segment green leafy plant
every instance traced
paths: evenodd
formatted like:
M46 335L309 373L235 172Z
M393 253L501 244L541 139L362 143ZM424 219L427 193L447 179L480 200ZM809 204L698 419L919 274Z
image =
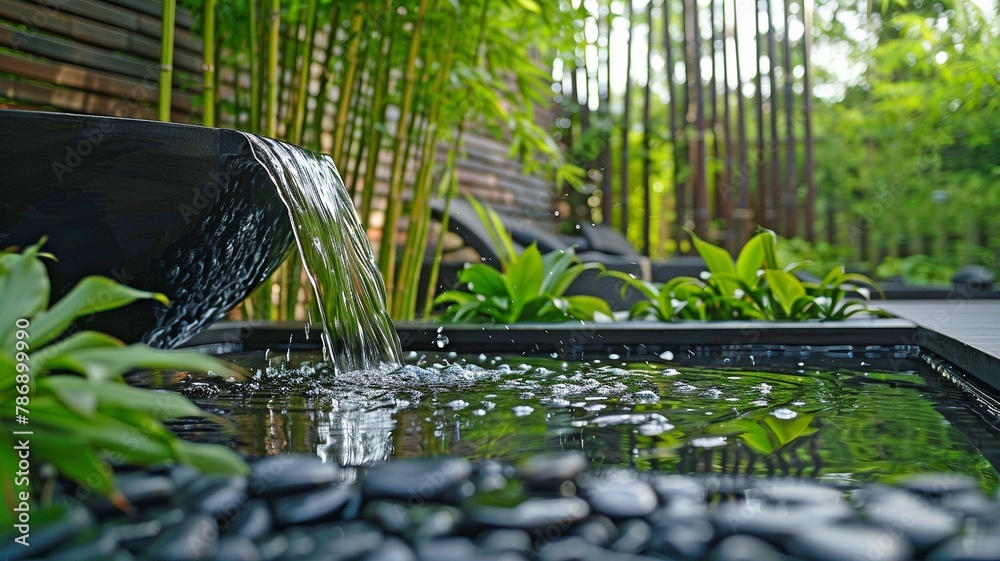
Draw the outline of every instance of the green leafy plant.
M206 417L206 413L179 394L127 386L122 375L137 368L210 372L229 377L240 377L213 358L199 354L154 349L141 344L126 345L120 340L96 331L71 329L75 320L146 298L168 303L165 295L136 290L99 276L86 277L57 302L49 306L50 283L38 244L18 253L7 251L0 253L0 371L0 467L5 474L18 474L21 455L14 447L26 440L32 467L48 462L73 481L111 500L118 508L129 509L129 503L116 487L109 461L140 465L169 461L186 463L206 472L247 472L247 465L232 451L222 446L190 443L179 438L160 421L184 417ZM30 491L32 483L25 473L25 478L5 477L0 484L0 492L7 507L0 509L0 520L7 520L23 492ZM14 431L27 431L24 437Z
M580 274L587 270L604 270L600 263L581 263L573 250L555 251L542 255L534 243L518 255L511 238L494 210L485 208L471 196L469 200L483 222L500 256L502 271L481 263L469 264L458 274L458 282L466 287L446 291L435 299L435 304L449 304L438 320L445 323L488 323L559 322L573 319L593 320L598 313L611 318L612 312L607 302L595 296L583 295L564 296L565 291Z
M783 268L778 268L776 256L776 236L771 230L762 230L749 240L735 260L723 249L704 241L689 231L696 249L706 263L708 270L701 278L677 277L665 283L652 283L621 272L611 271L602 274L623 280L622 293L629 287L635 288L647 297L630 308L630 318L648 318L664 321L680 319L699 320L754 319L761 320L841 320L860 313L887 315L882 311L869 308L863 300L847 297L853 291L867 300L870 286L881 293L874 281L860 274L846 273L841 266L829 271L819 283L802 281L793 274L805 264L791 264Z

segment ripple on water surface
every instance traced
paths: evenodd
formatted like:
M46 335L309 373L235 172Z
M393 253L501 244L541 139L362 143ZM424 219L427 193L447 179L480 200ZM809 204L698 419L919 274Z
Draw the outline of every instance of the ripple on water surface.
M233 384L189 379L178 387L203 406L234 421L231 428L197 434L197 439L233 441L242 452L255 455L287 451L307 452L344 465L360 465L385 459L450 453L471 458L495 458L516 462L534 454L560 449L582 450L596 464L688 473L696 472L806 475L838 481L894 481L911 473L952 470L977 477L988 490L998 487L998 473L942 412L962 417L967 398L959 390L916 372L894 373L797 369L791 372L616 362L566 362L545 358L411 355L404 367L334 374L316 355L265 358L262 354L232 355L233 362L251 372L249 381Z

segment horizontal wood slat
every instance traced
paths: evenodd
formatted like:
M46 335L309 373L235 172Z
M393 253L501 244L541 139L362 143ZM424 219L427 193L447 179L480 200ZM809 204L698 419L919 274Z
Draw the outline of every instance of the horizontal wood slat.
M161 2L151 0L0 0L0 75L3 79L2 95L7 106L25 105L71 112L103 114L155 119L159 80ZM201 88L201 39L188 30L193 20L188 12L179 9L175 41L172 106L172 120L191 123L195 97ZM231 90L220 83L223 93Z

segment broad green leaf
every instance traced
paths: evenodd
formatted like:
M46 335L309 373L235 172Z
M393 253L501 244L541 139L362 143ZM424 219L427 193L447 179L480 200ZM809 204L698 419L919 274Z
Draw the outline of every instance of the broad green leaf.
M478 263L470 266L460 271L459 276L461 282L467 283L470 291L475 294L480 294L487 297L492 296L498 296L509 297L506 285L502 274L494 268L484 264Z
M124 343L114 337L95 331L83 331L74 334L60 341L48 345L31 355L32 367L36 374L50 371L49 363L51 360L64 354L72 353L83 349L124 347Z
M596 262L590 262L586 263L579 263L572 266L566 271L557 280L551 288L550 293L554 296L562 296L570 286L584 272L590 270L604 271L605 268L603 264Z
M48 367L52 370L62 369L82 374L95 381L119 380L126 372L141 368L159 370L185 370L199 372L210 372L223 377L243 378L242 374L238 373L214 358L198 353L173 351L154 349L141 344L135 344L125 347L89 348L59 355L48 362Z
M805 289L800 281L792 274L780 270L768 269L765 272L765 277L771 292L774 298L781 306L787 317L796 301L801 297L806 296Z
M526 302L539 294L543 279L544 267L541 255L535 243L525 249L515 262L509 266L506 277L510 296L516 308L520 308Z
M48 389L65 402L67 396L74 394L89 394L93 399L94 406L93 411L99 408L114 407L125 409L133 409L157 420L162 420L186 417L202 417L208 414L183 396L173 392L147 390L116 383L96 382L75 376L48 376L38 381L38 387Z
M217 445L190 443L181 439L174 439L171 444L175 459L179 461L192 466L204 473L224 473L249 474L249 468L243 459L231 450L223 446Z
M627 288L631 287L639 291L648 299L655 299L660 291L658 287L652 283L637 278L630 274L619 271L604 271L597 278L606 277L616 278L623 281L623 285L621 289L621 293L624 298Z
M121 307L141 299L154 299L168 306L170 301L162 294L143 291L119 284L109 278L97 276L89 276L80 281L73 289L50 308L37 314L32 322L31 328L33 345L39 347L58 336L78 318Z
M761 269L764 264L764 250L762 236L765 234L757 234L748 240L741 251L736 262L736 273L738 278L744 283L749 286L755 285L758 281L757 271Z
M587 320L591 320L595 319L595 314L599 313L609 317L613 317L613 312L606 301L598 297L587 295L574 295L566 298L569 303L569 314L576 319Z
M4 270L0 277L0 339L0 344L5 352L13 351L18 320L31 318L48 305L50 289L50 284L46 269L38 256L41 243L25 249L22 254L6 253L0 254L0 269ZM27 333L32 334L30 327Z
M117 489L110 466L102 460L87 446L81 446L81 442L68 433L47 434L33 440L32 444L38 454L50 462L64 475L86 488L109 500L121 510L128 510L131 506L123 494Z
M714 275L724 274L735 275L736 272L732 257L725 249L715 246L699 238L693 231L686 229L693 241L696 249L706 263L710 273Z
M773 231L759 226L757 236L761 237L761 243L764 255L764 264L766 269L778 269L779 267L776 255L776 251L775 247L777 236Z
M780 419L770 414L763 419L766 424L776 437L780 447L788 444L798 438L814 433L819 429L810 426L815 416L815 413L798 413L793 419Z

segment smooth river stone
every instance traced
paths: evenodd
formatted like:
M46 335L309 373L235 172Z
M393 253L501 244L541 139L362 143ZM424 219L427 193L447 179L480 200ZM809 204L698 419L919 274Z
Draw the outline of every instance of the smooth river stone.
M582 453L574 451L553 453L537 454L526 459L518 468L518 474L525 482L529 488L541 490L557 490L564 482L573 480L588 469L590 463Z
M801 532L790 542L789 549L792 554L814 561L852 561L872 559L880 561L909 561L913 556L914 550L909 541L903 536L898 536L884 530L865 525L852 523L836 525L816 525L807 532Z
M262 561L261 554L256 544L248 537L231 535L220 539L213 561Z
M585 489L592 509L596 512L614 519L635 518L647 516L653 513L658 505L658 496L652 487L643 480L629 478L613 478L609 479L597 479L589 482Z
M668 502L678 500L703 501L706 496L706 492L704 484L698 480L684 475L658 475L650 478L650 483L654 489L663 501Z
M793 507L737 502L730 502L720 506L711 517L713 524L720 535L741 534L748 534L759 537L771 542L781 542L803 533L807 533L817 526L848 522L855 518L855 511L844 502Z
M412 504L420 504L426 501L439 501L452 502L464 498L459 490L472 476L472 465L465 459L453 457L438 457L386 462L368 469L362 484L363 493L367 497L400 499Z
M318 457L298 454L281 454L267 457L251 464L251 472L249 478L251 492L266 497L276 497L328 486L341 480L343 476L342 468L334 464L322 462Z
M106 530L95 539L82 544L61 548L45 557L50 561L105 561L113 557L120 547L120 540L116 532L112 530Z
M777 550L768 543L755 537L744 535L735 535L726 538L713 549L710 555L710 561L784 561L785 557Z
M759 479L754 487L746 492L746 496L749 500L758 498L771 503L783 505L805 505L835 503L843 499L842 492L834 488L811 481L792 478Z
M459 537L453 537L418 541L416 548L417 557L422 561L467 561L477 558L477 549L474 544L469 538Z
M275 499L272 504L275 521L279 526L285 527L300 524L306 524L330 519L337 515L347 504L355 492L351 489L331 486L323 489L310 491Z
M162 533L153 543L146 553L146 557L154 561L198 561L212 558L216 552L219 534L216 520L211 515L200 514L190 514L178 525Z
M649 557L613 551L596 546L577 536L571 536L542 544L536 557L538 561L654 561Z
M14 533L11 527L0 529L4 537L0 545L0 559L13 561L42 555L95 525L94 516L81 505L67 508L59 507L32 512L30 535L28 548L14 540L19 534Z
M609 549L619 552L633 554L641 552L647 548L652 538L653 532L652 527L646 522L640 519L626 520L618 526L618 538L609 545Z
M500 507L482 506L474 508L471 513L472 519L477 523L487 526L528 530L540 529L552 526L567 526L584 519L590 514L590 508L584 500L574 497L566 498L540 498L528 499L514 507Z
M247 478L242 476L207 475L197 479L185 488L182 503L194 509L214 516L233 515L243 506L248 499L247 486Z
M960 522L958 518L908 493L901 491L895 491L874 496L865 506L863 511L868 521L874 525L897 533L901 532L911 541L918 551L926 550L954 536L960 530Z
M1000 535L981 535L973 537L955 537L931 552L927 559L931 561L1000 561Z
M931 499L936 499L948 494L973 491L979 492L979 486L976 480L964 475L948 473L917 474L902 481L898 484L903 488Z
M120 476L115 478L117 487L134 507L143 507L151 505L168 503L172 498L176 489L173 479L166 475L150 476L135 476L131 474L127 476Z
M376 526L364 521L348 521L321 524L302 529L310 535L316 544L316 551L320 554L328 554L336 553L340 558L349 559L354 559L377 550L384 544L386 537Z
M478 537L478 545L481 550L489 552L515 552L521 554L527 554L531 549L533 545L531 536L526 531L513 529L493 529L480 533Z
M365 561L417 561L417 557L409 545L397 538L389 538L377 549L364 557Z
M273 518L270 508L262 499L251 499L242 509L223 529L224 533L242 536L255 540L269 533L273 527Z
M590 544L602 547L608 546L618 535L618 530L613 522L606 516L593 514L585 520L574 527L571 534L582 538Z

